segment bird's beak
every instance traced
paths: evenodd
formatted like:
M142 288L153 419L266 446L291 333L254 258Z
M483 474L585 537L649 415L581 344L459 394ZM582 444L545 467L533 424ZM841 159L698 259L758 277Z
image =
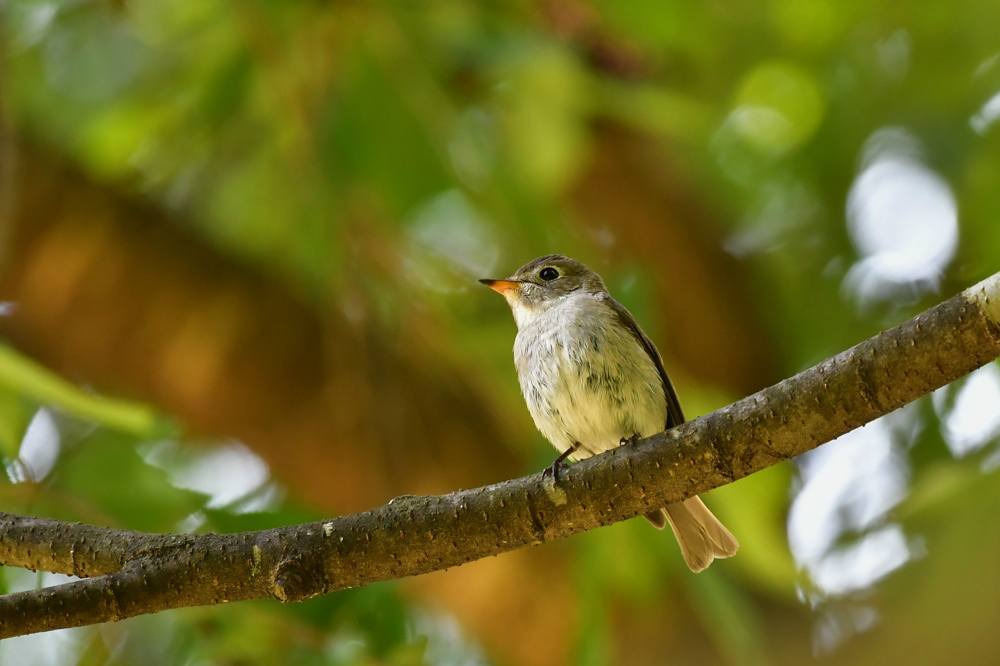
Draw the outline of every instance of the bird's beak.
M479 279L480 282L502 295L506 295L507 292L521 288L520 287L520 281L509 280L505 279Z

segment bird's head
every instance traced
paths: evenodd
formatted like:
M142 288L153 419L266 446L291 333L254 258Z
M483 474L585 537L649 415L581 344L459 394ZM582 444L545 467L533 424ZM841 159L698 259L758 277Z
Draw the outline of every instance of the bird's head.
M557 303L567 296L581 290L587 293L597 294L606 292L606 288L599 275L580 262L562 255L547 255L533 260L524 265L508 278L500 279L480 279L481 282L505 297L519 326L529 317Z

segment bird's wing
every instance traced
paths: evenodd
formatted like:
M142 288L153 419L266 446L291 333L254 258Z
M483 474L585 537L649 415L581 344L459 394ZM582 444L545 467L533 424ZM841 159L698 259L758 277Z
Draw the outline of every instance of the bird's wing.
M604 300L612 308L621 324L630 331L646 352L654 363L658 371L663 385L667 409L667 420L665 426L667 430L686 421L676 392L664 368L660 354L654 344L642 330L629 311L621 304L609 295L605 295Z

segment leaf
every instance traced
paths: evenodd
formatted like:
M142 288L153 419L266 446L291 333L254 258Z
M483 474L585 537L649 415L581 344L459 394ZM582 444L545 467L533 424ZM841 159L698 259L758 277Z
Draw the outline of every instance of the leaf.
M37 363L26 358L7 345L0 344L0 387L13 394L22 396L42 405L56 405L73 415L134 436L151 438L162 437L176 430L176 426L171 422L159 416L155 410L148 406L118 399L100 397L82 390Z
M157 532L174 532L181 521L204 507L206 495L170 485L166 472L144 462L136 450L136 443L132 438L107 431L98 431L63 456L55 470L52 487L43 497L57 506L61 515L72 513L74 517L110 526ZM82 502L85 510L78 509L77 501Z

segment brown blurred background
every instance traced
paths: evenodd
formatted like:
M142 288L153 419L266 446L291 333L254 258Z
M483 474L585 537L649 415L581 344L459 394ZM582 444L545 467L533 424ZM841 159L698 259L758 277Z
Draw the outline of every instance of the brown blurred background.
M279 4L7 3L2 22L0 174L0 325L7 361L0 357L0 437L9 472L0 499L5 510L161 531L243 529L371 508L401 494L442 493L536 471L553 457L519 399L510 353L515 329L504 304L476 284L477 277L506 275L532 257L554 251L575 255L597 269L657 341L690 417L710 411L842 349L998 269L996 94L1000 87L991 9L965 2L943 19L929 9L779 0L753 12L735 5L538 3L525 5ZM167 663L200 658L215 663L797 664L816 658L843 663L989 663L998 656L991 628L1000 618L998 540L980 528L1000 500L995 484L1000 377L994 367L788 467L766 471L707 499L742 541L740 555L696 577L686 572L669 538L631 523L409 581L349 592L291 609L262 604L195 610L77 632L73 649L85 663ZM39 636L16 645L44 659L56 639ZM7 590L39 583L6 573Z

